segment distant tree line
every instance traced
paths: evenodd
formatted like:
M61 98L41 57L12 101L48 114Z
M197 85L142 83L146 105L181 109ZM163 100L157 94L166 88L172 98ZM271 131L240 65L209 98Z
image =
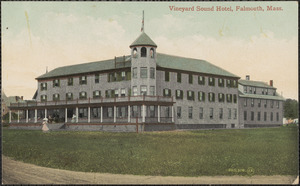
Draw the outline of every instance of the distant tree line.
M297 100L291 99L286 99L286 101L284 103L284 116L285 118L289 118L294 119L299 117L299 105Z

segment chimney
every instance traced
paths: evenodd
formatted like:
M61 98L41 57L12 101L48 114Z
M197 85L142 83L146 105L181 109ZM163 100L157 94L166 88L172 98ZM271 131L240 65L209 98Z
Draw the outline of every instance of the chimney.
M273 80L270 80L270 86L274 87L273 86Z
M246 80L250 80L250 75L246 75Z
M21 100L23 100L23 96L21 96Z

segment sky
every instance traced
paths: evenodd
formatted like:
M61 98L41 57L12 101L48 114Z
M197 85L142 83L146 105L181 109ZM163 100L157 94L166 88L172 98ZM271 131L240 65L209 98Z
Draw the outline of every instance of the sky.
M35 78L58 67L108 59L112 59L116 56L130 55L129 45L141 34L142 15L144 9L144 30L158 46L157 52L162 53L205 60L226 70L244 79L246 75L250 75L250 80L268 82L272 79L278 93L287 98L298 99L298 2L292 2L178 2L33 2L1 2L1 35L2 41L1 45L2 59L2 90L8 96L24 96L24 99L31 99L37 89L37 82ZM259 6L265 11L236 11L237 6L254 8ZM178 8L187 7L194 7L194 11L171 11L172 5ZM196 11L197 7L208 8L214 7L213 11ZM277 11L268 11L268 6L279 7ZM233 11L217 11L217 7L227 8Z

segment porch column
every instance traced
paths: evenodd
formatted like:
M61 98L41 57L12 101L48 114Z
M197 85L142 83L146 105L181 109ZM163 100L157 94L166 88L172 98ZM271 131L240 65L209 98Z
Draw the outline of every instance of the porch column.
M128 123L130 123L131 122L130 117L131 119L130 114L131 114L130 111L131 113L130 109L130 105L128 105Z
M47 109L45 107L45 118L47 118Z
M78 123L78 107L76 107L76 123Z
M35 119L34 123L37 123L37 109L35 109Z
M20 111L18 109L18 116L17 120L18 119L17 121L19 124L20 120Z
M26 110L26 123L28 123L28 110Z
M11 123L11 109L9 112L9 123Z
M102 124L103 120L103 107L101 105L100 112L100 121Z
M145 105L142 105L142 122L145 122L145 112L146 114L145 109Z
M172 122L174 122L174 106L171 106L172 111L171 109L172 117Z
M114 124L116 121L116 106L114 106Z
M66 124L68 120L67 115L67 108L65 108L65 122Z
M158 107L158 122L160 122L160 105L156 106Z
M90 107L88 107L88 123L90 123Z

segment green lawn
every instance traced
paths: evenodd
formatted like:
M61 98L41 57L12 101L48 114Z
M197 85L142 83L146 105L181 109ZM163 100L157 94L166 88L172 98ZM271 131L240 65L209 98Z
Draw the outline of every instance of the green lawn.
M205 130L195 131L173 132L125 133L90 132L62 131L53 131L49 133L43 133L39 131L2 129L2 136L3 154L21 161L47 167L57 168L77 171L147 175L177 176L232 175L298 175L298 128L295 126L287 126L289 127L234 130Z

